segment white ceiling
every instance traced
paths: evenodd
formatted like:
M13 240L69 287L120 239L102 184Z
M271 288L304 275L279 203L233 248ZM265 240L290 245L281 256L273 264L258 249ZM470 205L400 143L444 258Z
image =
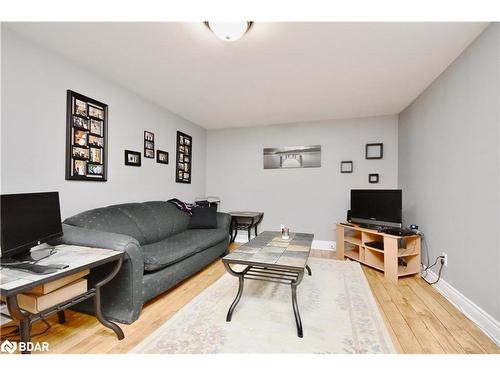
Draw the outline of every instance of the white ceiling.
M382 115L399 113L439 75L488 24L481 23L255 23L247 35L237 42L225 43L219 40L201 23L9 23L8 27L45 46L174 112L206 128L218 128L261 125Z

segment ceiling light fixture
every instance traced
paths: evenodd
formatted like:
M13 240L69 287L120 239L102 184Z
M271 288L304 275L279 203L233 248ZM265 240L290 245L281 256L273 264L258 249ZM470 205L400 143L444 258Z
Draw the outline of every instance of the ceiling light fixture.
M235 41L239 39L249 30L253 23L254 22L249 21L244 22L204 22L207 27L220 39L227 42L231 42Z

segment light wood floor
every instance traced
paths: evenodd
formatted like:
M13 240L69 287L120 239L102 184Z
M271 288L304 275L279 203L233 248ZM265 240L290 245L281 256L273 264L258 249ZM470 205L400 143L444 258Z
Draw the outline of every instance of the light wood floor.
M409 277L400 280L398 285L386 283L381 272L362 266L398 353L500 353L500 349L473 323L447 301L434 289L418 277ZM112 332L98 323L94 317L71 311L66 312L67 322L63 325L57 323L57 317L48 319L52 326L48 332L33 339L34 342L49 341L51 354L60 353L126 353L175 314L182 307L225 273L221 260L217 260L170 291L152 300L145 306L139 319L131 325L120 324L125 334L125 339L119 342ZM326 258L334 258L334 252L313 250L311 256ZM33 326L33 334L43 330L44 324L39 322ZM238 246L233 244L231 250Z

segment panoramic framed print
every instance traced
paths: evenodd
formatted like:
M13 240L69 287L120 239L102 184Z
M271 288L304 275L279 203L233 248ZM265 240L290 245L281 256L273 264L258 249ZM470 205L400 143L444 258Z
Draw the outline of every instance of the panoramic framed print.
M67 135L66 148L66 171L65 176L66 180L96 181L107 182L107 154L108 106L101 102L71 90L67 90L67 102L66 131Z

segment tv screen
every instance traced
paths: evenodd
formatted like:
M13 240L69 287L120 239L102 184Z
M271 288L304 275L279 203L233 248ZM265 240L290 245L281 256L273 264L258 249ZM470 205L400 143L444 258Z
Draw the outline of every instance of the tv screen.
M354 222L379 226L401 226L402 220L402 190L351 190L351 221Z
M57 192L16 194L1 195L0 205L1 217L1 244L2 258L8 258L28 252L30 248L58 236L62 235L62 229L60 212L59 197Z

